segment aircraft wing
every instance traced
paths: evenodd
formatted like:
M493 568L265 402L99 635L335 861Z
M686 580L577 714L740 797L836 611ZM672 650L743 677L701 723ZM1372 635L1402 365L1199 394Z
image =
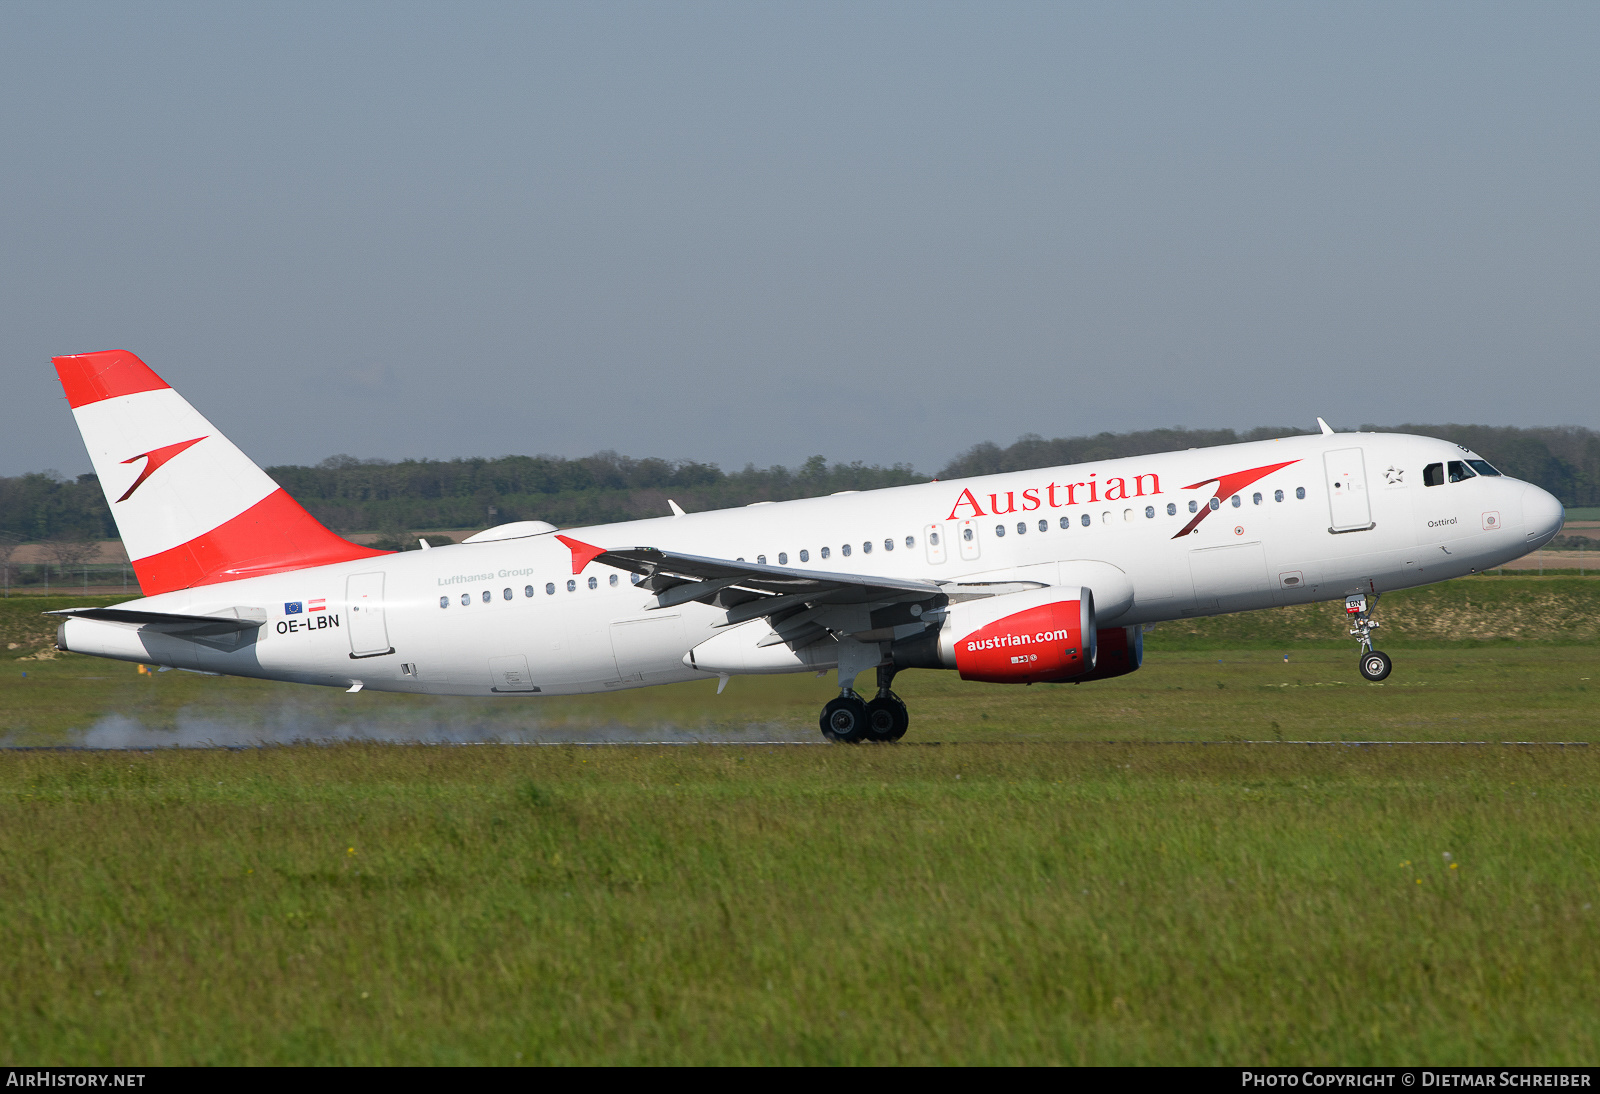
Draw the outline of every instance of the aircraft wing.
M658 594L652 608L663 608L693 601L712 603L729 611L728 625L764 616L824 607L870 609L892 603L912 603L942 596L942 584L938 582L800 569L678 553L651 547L599 548L563 536L558 538L573 551L574 574L593 561L642 575L640 587Z

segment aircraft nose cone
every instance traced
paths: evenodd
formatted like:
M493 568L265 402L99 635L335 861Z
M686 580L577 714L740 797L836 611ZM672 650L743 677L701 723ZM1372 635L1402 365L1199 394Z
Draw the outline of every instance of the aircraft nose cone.
M1541 546L1555 536L1561 529L1564 519L1564 510L1559 500L1549 493L1535 486L1528 485L1522 495L1522 508L1525 533L1531 547Z

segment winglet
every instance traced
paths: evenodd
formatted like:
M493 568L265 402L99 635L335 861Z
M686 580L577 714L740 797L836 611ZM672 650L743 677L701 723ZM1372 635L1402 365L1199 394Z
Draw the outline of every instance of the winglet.
M597 557L605 553L606 549L598 547L558 534L555 538L568 546L572 553L572 571L574 575L580 574L586 566Z
M681 517L687 514L673 499L668 499L668 504L673 512L674 517Z
M1324 419L1319 416L1316 420L1322 434L1327 435L1332 435L1336 432L1326 423Z

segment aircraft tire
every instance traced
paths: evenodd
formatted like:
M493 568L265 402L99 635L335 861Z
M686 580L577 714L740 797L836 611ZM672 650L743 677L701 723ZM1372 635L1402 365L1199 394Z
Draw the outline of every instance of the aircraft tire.
M1362 676L1368 682L1379 682L1387 678L1392 670L1392 661L1386 653L1374 650L1363 654L1359 662L1359 669Z
M892 693L888 696L880 696L866 704L866 740L888 743L899 740L906 733L909 723L909 712L904 702Z
M853 744L861 742L867 735L868 720L866 704L853 695L837 697L824 706L819 722L823 734L828 740L838 743Z

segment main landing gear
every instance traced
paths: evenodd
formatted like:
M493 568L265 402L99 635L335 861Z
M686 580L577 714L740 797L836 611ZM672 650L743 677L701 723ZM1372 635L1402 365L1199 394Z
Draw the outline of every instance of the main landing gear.
M1346 597L1346 610L1348 619L1354 624L1348 633L1358 638L1362 649L1358 670L1367 682L1380 682L1389 676L1392 670L1392 660L1387 654L1373 649L1371 631L1381 625L1370 617L1370 609L1376 605L1377 594L1373 594L1370 599L1364 594L1355 594Z
M871 701L865 701L851 688L846 688L823 708L820 724L823 735L831 741L850 744L872 741L885 743L899 740L908 729L909 715L905 703L889 689L896 670L883 665L877 669L878 693Z

